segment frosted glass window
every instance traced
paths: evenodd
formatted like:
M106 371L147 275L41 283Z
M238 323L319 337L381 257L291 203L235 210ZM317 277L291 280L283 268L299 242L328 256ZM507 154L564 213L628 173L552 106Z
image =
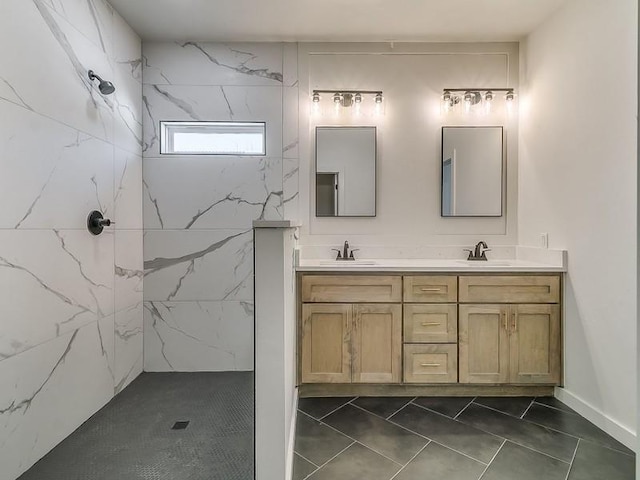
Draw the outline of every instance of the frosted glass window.
M262 156L266 155L266 124L262 122L164 122L160 123L161 149L160 154L195 155L239 155Z

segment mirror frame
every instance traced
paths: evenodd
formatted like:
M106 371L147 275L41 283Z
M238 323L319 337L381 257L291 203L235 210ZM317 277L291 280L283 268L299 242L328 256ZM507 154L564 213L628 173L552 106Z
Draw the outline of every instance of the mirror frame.
M441 218L499 218L505 216L506 182L506 178L505 174L506 168L505 135L505 128L501 125L445 125L441 127L441 135L440 156L439 160L441 176L440 177L440 214ZM500 204L500 213L493 215L444 215L443 208L444 164L444 136L445 128L499 128L501 132L501 160L500 164L501 166L500 175L501 179Z
M378 128L374 125L315 125L315 159L313 177L313 184L315 192L315 204L314 212L316 218L373 218L377 217L377 183L378 137ZM359 129L364 128L369 129L373 129L374 133L374 156L373 160L374 176L374 193L373 202L374 213L371 215L318 215L318 190L317 186L318 164L318 133L319 129ZM336 209L338 204L336 202Z

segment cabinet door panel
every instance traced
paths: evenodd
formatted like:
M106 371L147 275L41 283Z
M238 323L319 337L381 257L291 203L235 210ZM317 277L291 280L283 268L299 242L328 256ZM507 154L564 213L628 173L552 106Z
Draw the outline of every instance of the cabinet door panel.
M528 305L511 305L510 310L509 326L510 332L510 383L558 383L560 379L560 318L558 305Z
M459 316L459 383L504 383L508 381L509 365L509 339L505 326L508 310L508 305L460 305Z
M350 335L352 319L352 306L341 304L303 304L302 311L303 318L302 355L302 383L349 383L351 379Z
M399 383L401 379L401 349L402 345L401 330L402 319L400 304L357 304L353 306L354 312L354 325L352 337L353 382L364 383Z

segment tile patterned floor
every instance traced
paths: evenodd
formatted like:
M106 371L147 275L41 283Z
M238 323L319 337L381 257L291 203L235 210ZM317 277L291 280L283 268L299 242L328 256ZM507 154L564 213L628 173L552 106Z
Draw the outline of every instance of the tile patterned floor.
M635 473L635 456L633 452L554 398L436 397L401 398L358 397L354 398L300 398L297 422L293 480L391 480L541 480L633 480Z

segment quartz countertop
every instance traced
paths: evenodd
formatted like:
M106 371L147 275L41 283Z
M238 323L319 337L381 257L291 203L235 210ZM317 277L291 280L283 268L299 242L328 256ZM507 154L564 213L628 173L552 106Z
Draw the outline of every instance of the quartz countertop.
M296 267L297 271L330 272L340 271L359 272L491 272L566 272L566 266L564 262L557 264L542 263L521 259L500 259L484 261L470 261L462 259L359 259L352 261L321 259L301 259Z

